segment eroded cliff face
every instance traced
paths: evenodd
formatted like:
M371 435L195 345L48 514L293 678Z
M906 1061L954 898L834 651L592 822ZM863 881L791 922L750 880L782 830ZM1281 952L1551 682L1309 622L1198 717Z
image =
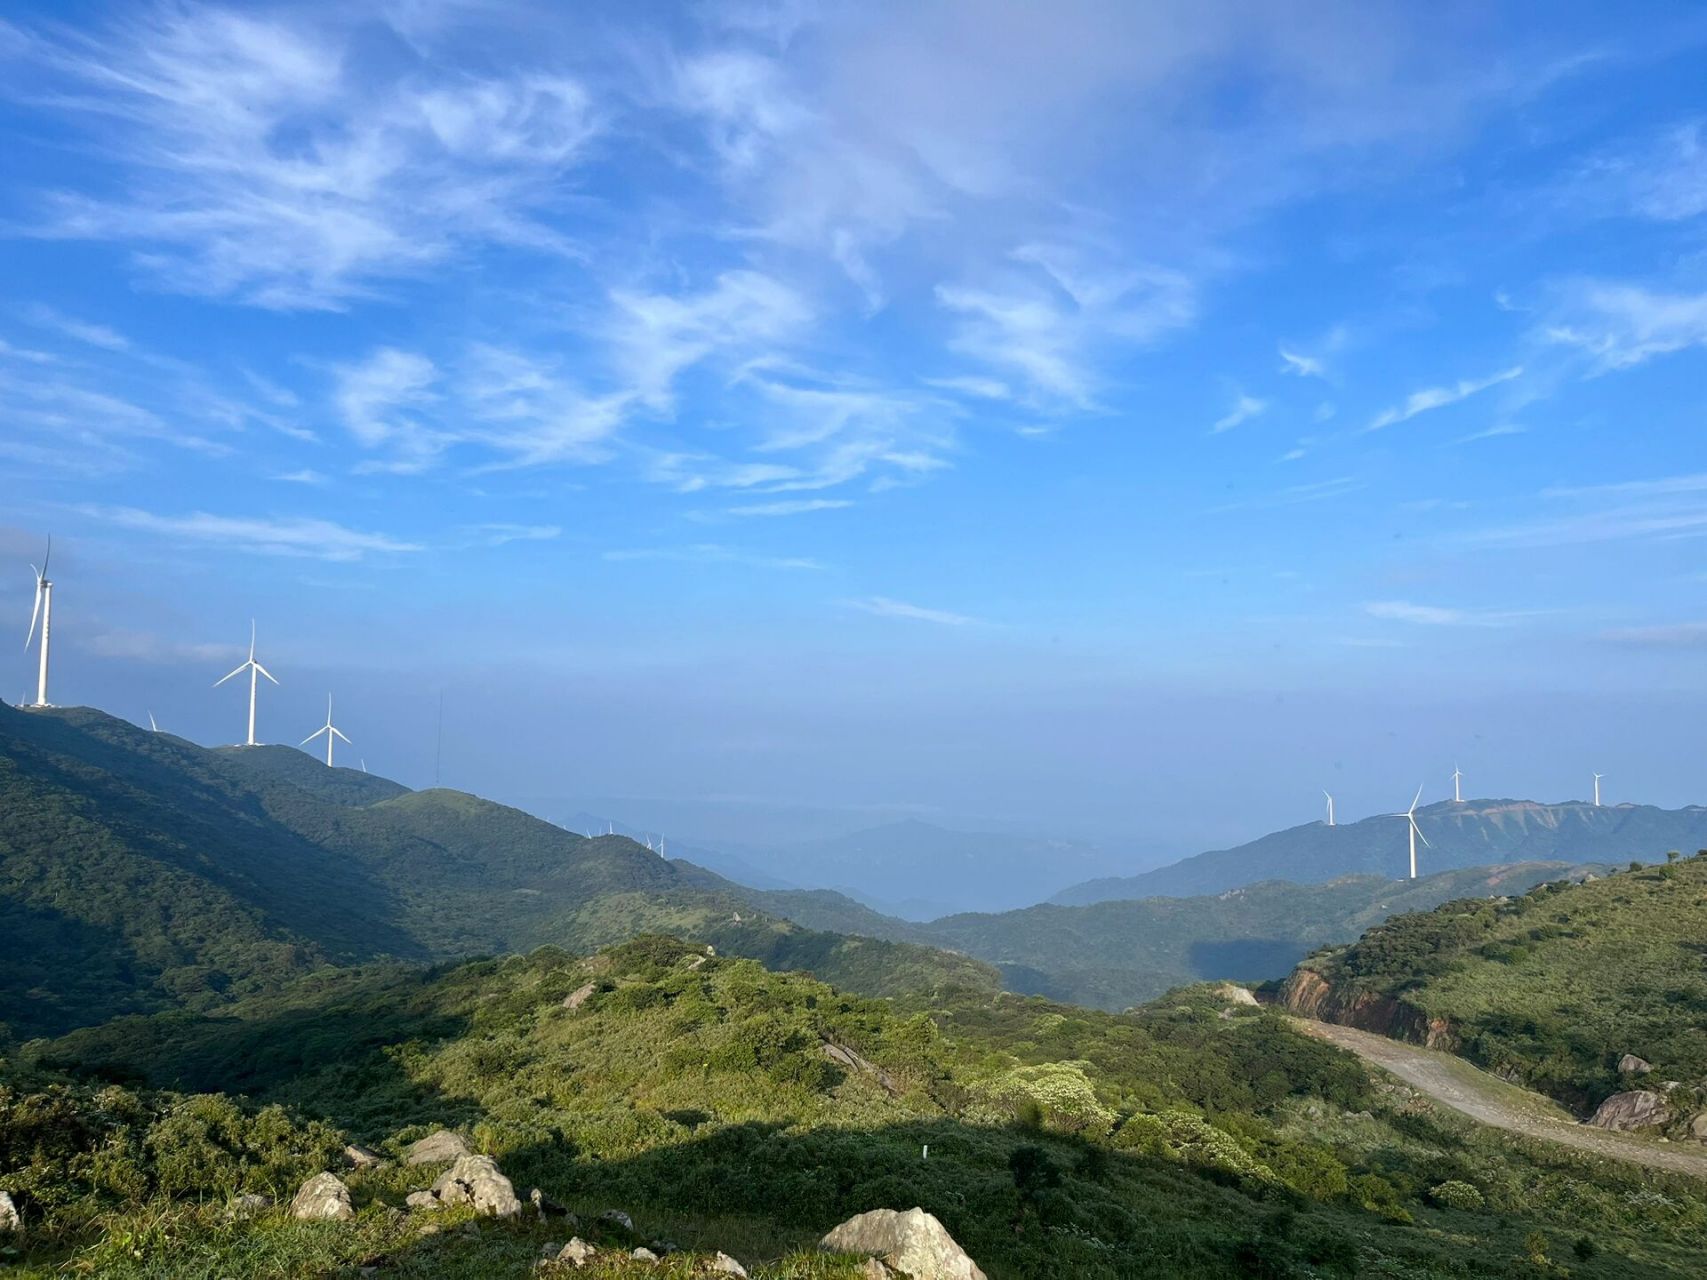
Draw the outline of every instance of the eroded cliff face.
M1397 1039L1454 1052L1461 1046L1458 1037L1446 1019L1432 1017L1405 1001L1367 991L1341 990L1316 970L1300 967L1286 981L1281 992L1281 1002L1287 1009L1302 1016L1354 1027Z

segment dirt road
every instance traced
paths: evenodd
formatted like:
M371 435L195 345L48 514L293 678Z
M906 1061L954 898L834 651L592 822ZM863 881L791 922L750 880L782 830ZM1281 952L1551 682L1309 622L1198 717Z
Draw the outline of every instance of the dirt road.
M1604 1157L1707 1178L1707 1148L1663 1143L1653 1139L1580 1125L1550 1100L1507 1083L1454 1056L1336 1024L1297 1019L1297 1026L1307 1033L1333 1043L1382 1068L1437 1101L1484 1124L1537 1139L1569 1145Z

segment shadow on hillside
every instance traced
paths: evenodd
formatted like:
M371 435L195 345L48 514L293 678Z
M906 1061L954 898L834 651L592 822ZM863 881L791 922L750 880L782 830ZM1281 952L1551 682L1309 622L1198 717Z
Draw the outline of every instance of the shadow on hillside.
M0 976L0 990L7 994L0 1012L0 1042L7 1031L20 1042L34 1037L60 1034L91 1017L103 1020L166 1006L167 993L150 989L160 970L142 962L131 945L104 930L68 915L54 907L0 900Z
M572 1229L559 1218L540 1223L528 1209L517 1226L484 1225L483 1235L502 1232L517 1239L515 1272L494 1265L489 1274L524 1274L542 1239L566 1240L571 1233L623 1251L664 1237L693 1252L727 1251L751 1265L806 1247L842 1220L871 1209L922 1207L936 1217L992 1278L1019 1277L1245 1276L1239 1249L1255 1240L1273 1203L1169 1163L1129 1154L1088 1155L1088 1145L1064 1136L936 1119L875 1129L821 1129L796 1134L775 1123L744 1123L615 1161L586 1156L568 1139L548 1140L503 1153L497 1159L525 1203L533 1186L576 1210L582 1221ZM377 1260L383 1274L436 1275L461 1242L435 1233ZM1008 1161L1016 1148L1038 1147L1047 1170L1038 1193L1023 1203ZM635 1220L633 1237L596 1220L604 1209L620 1209ZM426 1187L435 1168L414 1179Z

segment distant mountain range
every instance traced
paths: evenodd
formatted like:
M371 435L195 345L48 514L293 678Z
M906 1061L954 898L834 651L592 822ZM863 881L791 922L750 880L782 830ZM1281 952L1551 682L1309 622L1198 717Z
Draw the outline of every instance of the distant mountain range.
M1528 861L1653 861L1672 849L1690 853L1707 845L1707 807L1691 806L1677 810L1630 804L1597 806L1584 802L1551 804L1505 799L1438 803L1417 810L1418 824L1431 847L1419 848L1419 868L1423 873ZM1151 897L1213 894L1275 878L1310 885L1357 873L1398 878L1408 869L1407 827L1398 817L1380 816L1330 827L1321 821L1276 832L1235 848L1208 852L1138 875L1087 880L1055 894L1049 901L1062 906Z
M587 839L508 807L450 790L415 791L359 771L329 768L292 747L206 748L84 708L30 711L0 707L0 1044L134 1013L213 1008L281 985L316 969L388 960L416 963L554 945L581 951L649 932L674 932L780 968L806 968L851 989L880 993L951 983L996 988L997 973L977 962L922 947L817 934L792 924L619 835Z
M1347 876L1311 886L1273 880L1205 896L1118 900L1077 907L1044 904L1002 913L962 913L919 924L886 916L832 890L754 892L723 883L728 892L743 893L756 906L815 929L951 949L997 966L1008 990L1117 1011L1151 999L1174 987L1207 980L1257 981L1280 978L1316 947L1349 941L1395 914L1428 910L1450 900L1521 894L1542 882L1579 878L1607 869L1601 864L1527 862L1442 872L1412 881L1372 875Z

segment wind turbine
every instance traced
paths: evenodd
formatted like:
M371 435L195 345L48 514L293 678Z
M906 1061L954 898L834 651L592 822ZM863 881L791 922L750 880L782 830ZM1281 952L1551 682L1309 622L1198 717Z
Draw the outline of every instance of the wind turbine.
M34 640L38 618L41 624L41 637L37 692L33 706L40 708L48 707L48 687L50 652L52 583L47 574L51 553L51 536L48 541L41 568L31 566L36 576L36 587L31 622L24 648L26 653Z
M353 745L346 735L334 727L332 719L332 694L328 694L328 713L325 725L307 738L300 745L305 746L322 735L326 735L326 763L329 768L333 766L334 740L341 740L349 745Z
M1601 807L1601 794L1600 783L1604 775L1597 772L1593 774L1593 802L1595 807Z
M151 710L147 712L150 723L150 729L151 733L157 733L159 732L156 720Z
M1336 825L1335 818L1335 813L1334 800L1331 794L1324 789L1323 793L1326 799L1326 807L1327 811L1326 826L1333 827Z
M247 670L250 675L250 684L247 746L258 745L255 734L258 677L263 675L277 686L279 682L255 659L256 634L253 619L251 644L248 657L245 662L215 683L215 688Z
M1420 801L1422 788L1420 785L1411 806L1407 811L1390 815L1406 818L1409 828L1409 877L1413 880L1417 878L1417 842L1420 838L1425 847L1432 847L1422 834L1414 816L1417 805Z
M1462 773L1455 763L1455 767L1452 776L1454 787L1454 803L1462 803L1461 788L1461 783Z

